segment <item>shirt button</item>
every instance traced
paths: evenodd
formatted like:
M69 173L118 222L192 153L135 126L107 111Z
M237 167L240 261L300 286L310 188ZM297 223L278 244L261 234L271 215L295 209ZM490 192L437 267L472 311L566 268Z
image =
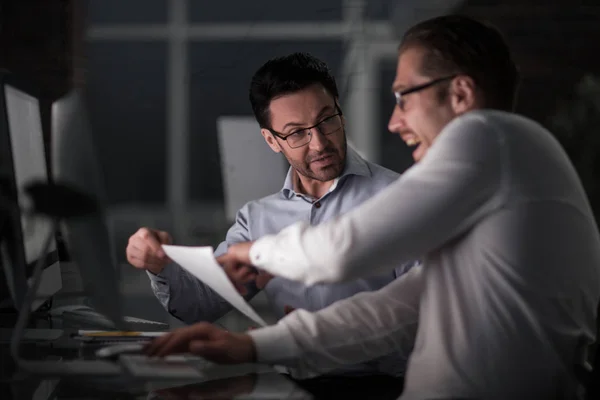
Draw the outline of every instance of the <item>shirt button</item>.
M320 208L321 207L321 203L318 201L313 205L317 208Z

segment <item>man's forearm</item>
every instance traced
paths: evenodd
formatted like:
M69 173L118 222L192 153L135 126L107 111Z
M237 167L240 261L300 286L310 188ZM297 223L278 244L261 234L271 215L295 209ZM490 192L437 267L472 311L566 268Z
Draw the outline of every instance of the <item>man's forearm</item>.
M210 288L175 264L168 264L159 276L148 273L153 291L158 300L169 313L178 319L188 324L203 321L212 322L220 318L232 309L231 305Z
M418 312L422 287L422 266L416 266L402 277L394 281L379 291L360 293L350 298L339 301L324 309L314 313L298 310L284 318L277 325L249 332L255 343L258 362L284 365L294 368L302 375L312 372L323 373L349 365L367 361L394 352L407 359L413 347L418 324Z

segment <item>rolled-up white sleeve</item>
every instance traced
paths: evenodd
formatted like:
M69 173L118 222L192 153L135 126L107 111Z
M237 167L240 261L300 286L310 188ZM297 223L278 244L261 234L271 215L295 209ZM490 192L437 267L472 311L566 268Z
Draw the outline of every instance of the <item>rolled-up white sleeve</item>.
M423 266L416 266L404 275L378 291L361 293L337 302L322 310L312 313L302 310L297 310L285 317L276 325L255 330L248 332L255 344L258 362L286 366L292 368L292 375L299 377L307 377L337 369L344 366L367 361L394 352L407 359L413 349L418 323L418 312L423 285Z
M391 270L400 263L418 258L437 248L447 241L469 229L474 223L501 204L503 196L495 196L502 188L501 159L503 155L502 141L498 134L481 116L462 116L459 122L449 124L440 135L423 160L408 170L393 184L359 207L329 222L314 226L304 222L292 225L276 235L265 236L254 243L250 251L251 262L257 267L277 276L302 282L309 285L321 282L333 282L358 278Z

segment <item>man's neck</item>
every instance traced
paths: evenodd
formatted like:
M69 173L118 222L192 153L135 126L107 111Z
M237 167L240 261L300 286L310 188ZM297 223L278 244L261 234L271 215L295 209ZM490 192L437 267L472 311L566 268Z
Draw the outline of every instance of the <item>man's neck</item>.
M295 192L309 196L318 199L325 195L329 190L334 183L335 179L330 180L325 182L310 178L309 178L298 173L294 169L293 174L293 187Z

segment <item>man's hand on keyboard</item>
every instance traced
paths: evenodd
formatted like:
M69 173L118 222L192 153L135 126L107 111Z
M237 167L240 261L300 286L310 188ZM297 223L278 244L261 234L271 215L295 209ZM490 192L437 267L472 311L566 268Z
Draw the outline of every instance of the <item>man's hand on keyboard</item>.
M172 354L185 353L191 353L205 358L210 361L223 364L235 364L251 362L255 362L255 350L254 343L249 335L229 332L219 328L209 323L203 322L178 329L152 340L144 349L144 353L149 356L162 357Z
M145 269L155 274L160 273L166 265L171 261L164 252L161 246L163 244L172 244L171 236L166 232L144 227L140 229L130 237L126 251L127 259L130 264L137 268Z

